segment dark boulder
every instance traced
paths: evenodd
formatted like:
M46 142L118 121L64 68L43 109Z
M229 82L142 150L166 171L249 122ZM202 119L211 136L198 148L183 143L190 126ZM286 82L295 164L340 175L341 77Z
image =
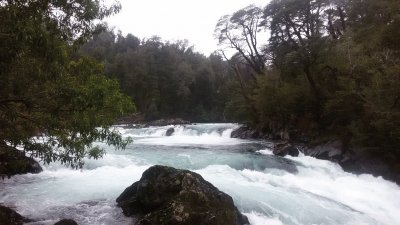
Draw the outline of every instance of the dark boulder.
M393 181L400 185L400 163L394 159L384 157L383 152L375 152L363 149L354 149L350 152L347 152L343 157L338 163L345 171L357 174L367 173L376 176L381 176L385 179Z
M345 151L344 152L344 147L342 142L338 140L333 140L323 144L312 147L306 149L305 152L306 155L314 157L318 159L328 160L336 162L340 162L343 158Z
M299 155L299 151L298 148L289 143L283 143L275 145L273 152L274 155L282 156L283 157L287 155L294 156L292 157L296 157Z
M264 135L259 130L250 128L251 127L244 126L242 126L236 129L231 132L231 138L249 139L254 139L263 138Z
M11 147L1 143L0 148L0 176L4 177L5 176L9 177L13 175L19 174L34 173L38 173L42 171L40 164L33 159L29 157L25 156L23 152Z
M78 223L71 219L63 219L54 224L55 225L78 225Z
M174 128L169 128L168 130L167 128L166 135L166 136L170 136L175 132Z
M25 223L30 222L30 220L22 216L18 213L11 209L7 207L0 205L0 225L22 225Z
M207 225L211 224L216 225L238 225L249 224L247 217L241 214L234 205L232 198L228 195L220 191L210 183L204 180L199 174L186 170L181 170L170 167L162 166L153 166L144 172L140 180L134 183L123 192L117 199L118 206L123 209L123 213L127 216L134 216L138 218L134 225Z
M348 149L344 146L342 142L338 140L333 140L320 145L315 146L305 149L304 154L313 157L320 159L332 161L338 163L342 167L344 171L349 172L356 174L371 174L375 176L381 176L386 179L393 181L400 184L400 167L398 162L394 160L386 158L383 151L372 151L371 149L353 148Z

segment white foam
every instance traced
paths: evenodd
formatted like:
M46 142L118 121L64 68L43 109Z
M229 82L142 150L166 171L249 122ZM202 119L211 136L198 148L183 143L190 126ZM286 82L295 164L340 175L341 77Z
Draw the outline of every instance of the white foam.
M211 134L202 134L204 135L194 137L192 136L181 136L159 137L146 138L138 139L134 139L134 142L138 144L155 145L163 145L167 146L182 145L236 145L242 143L247 143L248 141L236 139L222 137Z
M172 125L160 127L151 127L139 129L132 129L128 131L124 131L123 135L127 137L133 137L135 143L149 145L163 145L167 146L182 145L234 145L242 143L248 143L249 141L232 138L230 138L231 132L239 126L236 124L193 124L191 125ZM166 131L171 128L175 128L171 136L166 136Z
M276 217L270 218L266 216L259 213L253 212L249 213L245 213L245 214L248 218L250 223L253 225L283 225L285 224Z
M271 213L280 215L285 224L313 224L326 218L325 224L400 224L400 189L396 184L368 175L358 176L344 172L331 163L322 161L311 167L299 167L299 174L293 174L285 172L280 174L248 170L238 171L226 166L211 166L197 171L205 178L222 190L236 198L236 202L240 202L244 209L249 208L258 209L258 214L265 210Z
M268 148L260 150L257 151L257 152L264 155L273 155L272 150Z

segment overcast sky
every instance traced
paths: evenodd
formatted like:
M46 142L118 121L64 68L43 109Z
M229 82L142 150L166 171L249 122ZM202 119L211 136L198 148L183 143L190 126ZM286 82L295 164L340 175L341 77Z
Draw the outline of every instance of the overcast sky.
M251 4L264 7L268 2L268 0L119 0L123 8L120 13L106 20L111 26L115 26L116 30L121 30L124 35L131 33L140 38L146 38L154 35L158 35L164 40L180 40L187 39L191 45L194 45L196 50L207 55L217 49L217 40L214 39L213 34L216 23L221 16L232 13Z

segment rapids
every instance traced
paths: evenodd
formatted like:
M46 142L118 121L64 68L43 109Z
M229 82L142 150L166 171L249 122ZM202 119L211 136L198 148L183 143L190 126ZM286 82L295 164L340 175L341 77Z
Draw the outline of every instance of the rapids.
M340 224L357 225L393 225L400 224L400 187L396 184L368 174L354 175L343 171L337 164L304 156L296 157L277 157L271 154L270 148L272 143L256 140L243 140L230 138L230 132L239 125L233 124L191 124L193 125L156 127L136 129L127 129L116 127L124 137L132 137L134 142L122 151L116 151L111 147L99 145L106 148L107 154L100 160L87 160L83 169L79 170L68 169L57 163L44 166L44 173L21 175L0 181L0 203L14 208L23 215L36 221L29 224L53 224L61 218L71 218L83 225L119 225L132 224L132 219L124 217L121 210L115 204L116 197L128 186L139 179L143 171L152 165L159 164L192 170L198 173L221 190L232 196L236 205L249 219L252 225L336 225ZM165 136L166 130L173 127L175 131L171 137Z

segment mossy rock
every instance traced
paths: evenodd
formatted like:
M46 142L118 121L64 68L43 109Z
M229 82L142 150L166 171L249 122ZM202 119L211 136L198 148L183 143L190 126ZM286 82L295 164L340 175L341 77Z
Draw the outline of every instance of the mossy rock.
M235 206L231 197L220 191L210 183L204 180L199 174L186 170L181 170L170 167L162 166L153 166L144 172L140 181L136 182L126 189L117 199L118 205L122 208L125 215L139 218L134 225L207 225L211 224L216 225L240 225L249 224L247 217L241 214Z

